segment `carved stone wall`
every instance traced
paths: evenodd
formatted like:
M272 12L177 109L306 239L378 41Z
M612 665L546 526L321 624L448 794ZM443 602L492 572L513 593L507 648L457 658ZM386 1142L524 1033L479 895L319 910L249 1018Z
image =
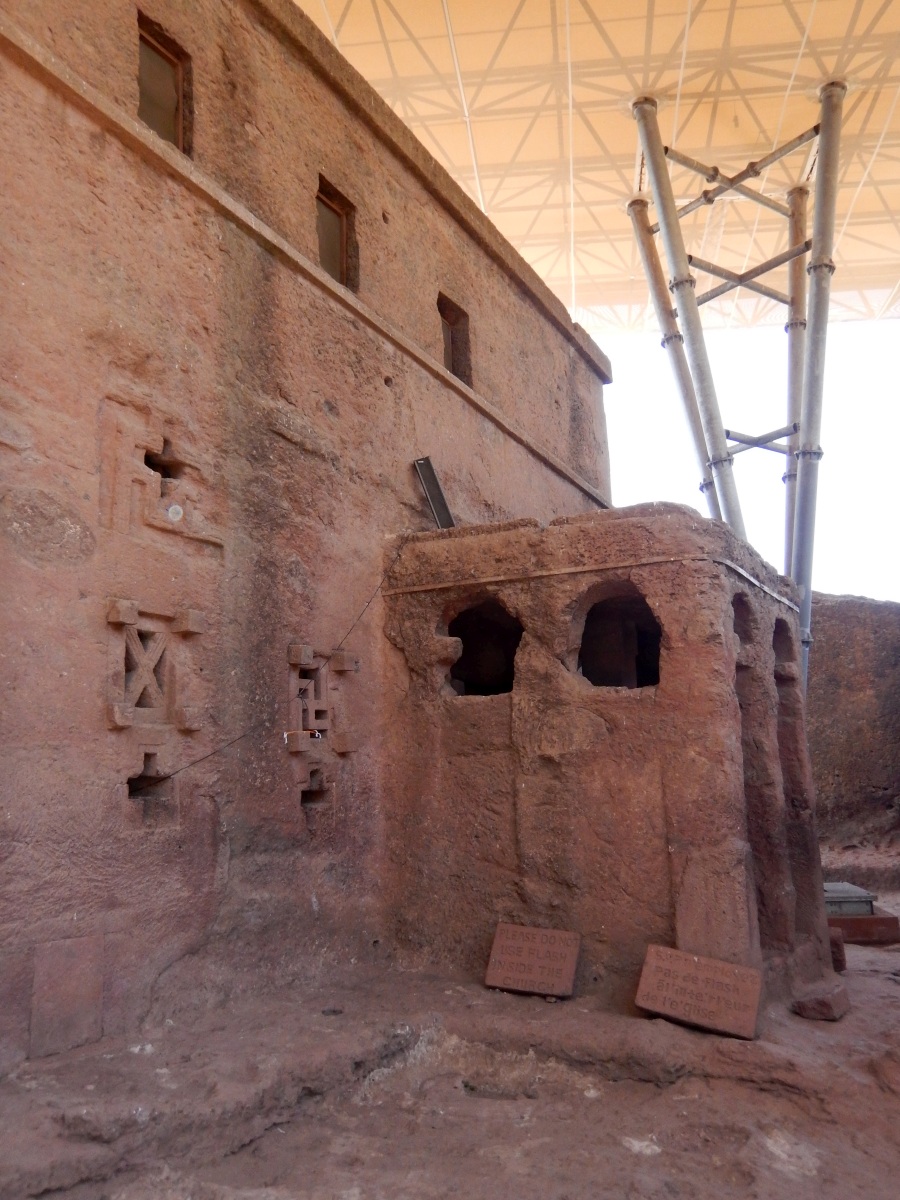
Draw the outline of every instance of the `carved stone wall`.
M394 936L410 952L479 969L499 920L576 930L583 935L581 986L599 991L613 1006L630 1009L647 945L656 942L725 961L766 968L772 994L796 989L830 972L810 769L805 744L795 599L761 559L723 529L673 505L647 506L539 525L527 522L421 536L405 546L388 579L388 635L402 655L389 701L395 708L389 824ZM501 630L501 611L521 627L511 680L492 664L489 639L479 647L484 670L470 694L471 671L458 672L474 622L460 626L460 612L490 612ZM618 673L614 679L594 671L605 645ZM586 651L589 636L605 642ZM603 622L588 621L602 605ZM499 632L492 649L504 650Z
M883 838L900 834L900 604L870 600L858 597L816 594L813 603L813 645L810 656L808 708L810 751L816 785L819 827L825 837L839 842L856 842L860 837Z
M163 972L212 941L249 958L260 982L271 972L303 971L329 947L371 947L381 932L382 809L392 801L382 782L386 671L379 591L385 540L432 524L412 463L430 453L459 521L583 512L608 494L601 393L609 365L528 268L298 11L284 0L158 0L150 14L193 59L193 158L184 156L137 120L138 9L126 0L10 2L0 14L0 111L4 117L0 393L0 632L4 678L0 831L0 1067L136 1027ZM315 201L320 173L356 205L360 289L353 294L321 270L315 237ZM472 333L473 389L444 370L437 296L443 288L468 306Z

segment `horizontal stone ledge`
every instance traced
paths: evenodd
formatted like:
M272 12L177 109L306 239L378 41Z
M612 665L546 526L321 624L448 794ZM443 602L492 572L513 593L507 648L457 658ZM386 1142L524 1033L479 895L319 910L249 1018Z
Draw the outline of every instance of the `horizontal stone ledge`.
M45 47L24 33L0 12L0 47L13 59L63 93L75 105L146 160L172 175L283 262L428 372L538 460L603 509L610 507L610 501L594 486L570 468L551 451L535 442L488 399L479 395L313 263L190 160L81 79ZM571 332L561 330L607 382L608 378L588 354L574 327ZM559 328L559 320L547 313L547 318Z

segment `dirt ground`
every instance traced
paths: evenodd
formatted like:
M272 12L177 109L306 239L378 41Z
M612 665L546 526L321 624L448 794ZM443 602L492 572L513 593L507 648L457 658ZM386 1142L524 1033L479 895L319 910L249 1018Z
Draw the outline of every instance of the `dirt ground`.
M109 1039L70 1053L23 1064L0 1085L0 1195L6 1200L53 1196L90 1200L427 1200L464 1195L492 1200L639 1200L760 1198L888 1200L897 1196L900 1167L900 948L850 948L845 978L853 1009L840 1023L808 1023L776 1004L764 1012L759 1041L748 1043L683 1028L664 1021L604 1014L588 996L560 1003L488 991L475 982L360 965L320 971L317 980L254 996L250 978L223 1005L156 1009L137 1040Z

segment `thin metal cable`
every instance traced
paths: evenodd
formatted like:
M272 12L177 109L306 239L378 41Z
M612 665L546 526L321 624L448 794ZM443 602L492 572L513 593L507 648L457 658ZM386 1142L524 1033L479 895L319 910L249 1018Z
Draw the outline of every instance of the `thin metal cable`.
M884 125L875 147L867 162L865 169L846 212L840 231L835 239L834 248L835 256L861 191L867 180L872 167L880 151L893 119L894 112L900 99L900 84L896 90Z
M256 723L229 741L194 760L166 774L149 778L143 786L134 787L130 794L134 795L173 777L223 752L256 731L269 724L268 719ZM398 561L410 538L409 534L402 538L399 548L383 574L377 586L349 628L338 643L328 655L323 656L325 663L329 661L341 648L373 602Z
M688 0L685 24L685 28L678 82L673 119L672 145L676 144L679 132L678 124L679 112L690 30L692 19L693 0Z
M338 37L327 6L326 0L320 0L322 10L330 32L331 39L334 45L339 48Z
M782 104L779 119L771 150L777 150L790 95L795 82L810 33L817 6L818 0L813 0L812 6ZM752 249L755 243L761 216L760 206L757 204L754 222L741 272L746 271ZM733 325L740 289L734 289L726 324L729 328ZM771 164L765 171L759 183L759 192L764 193L769 174L774 164Z
M466 128L473 169L479 207L485 212L485 204L476 152L470 113L466 97L447 0L442 0L442 4L446 28L450 46L463 115Z

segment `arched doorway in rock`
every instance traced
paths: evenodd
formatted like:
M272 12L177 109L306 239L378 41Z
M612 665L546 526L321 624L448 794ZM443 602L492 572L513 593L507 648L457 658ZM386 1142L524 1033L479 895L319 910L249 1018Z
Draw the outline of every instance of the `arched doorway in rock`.
M515 656L524 631L520 622L495 599L489 599L462 611L449 622L447 635L461 639L463 652L450 669L449 682L458 695L489 696L512 692L515 671Z

